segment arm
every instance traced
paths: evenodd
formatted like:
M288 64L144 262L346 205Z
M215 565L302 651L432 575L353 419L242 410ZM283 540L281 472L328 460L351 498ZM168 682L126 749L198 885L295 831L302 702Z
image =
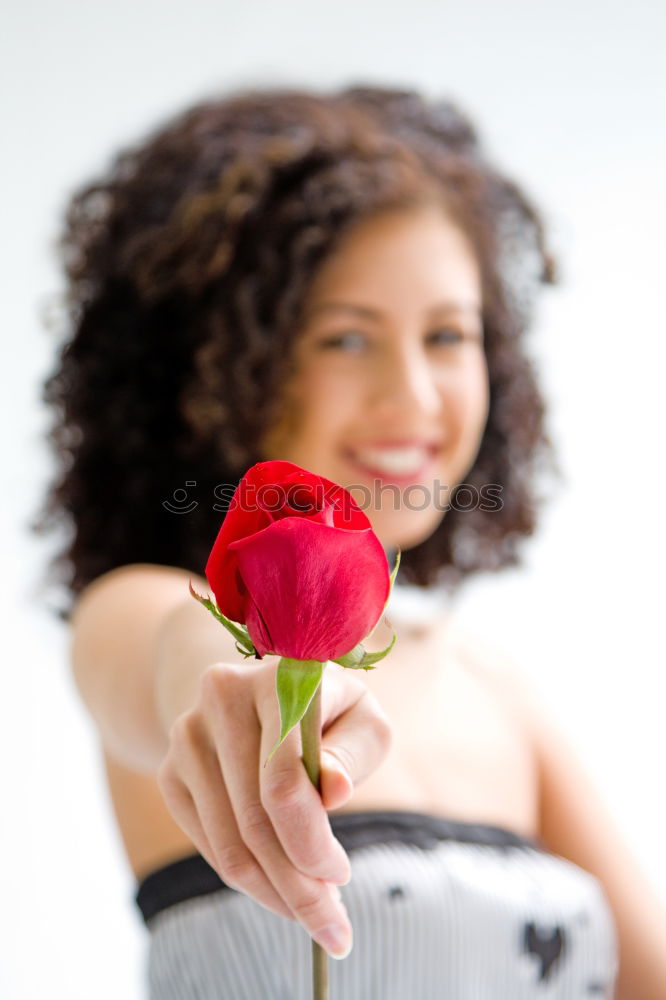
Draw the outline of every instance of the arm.
M83 702L97 725L106 754L133 771L154 775L167 750L169 728L174 719L194 702L200 674L215 661L238 662L240 658L231 636L188 594L189 579L200 593L209 593L208 581L178 568L134 563L114 570L96 579L81 594L72 613L71 657L74 679Z
M620 961L615 1000L664 1000L666 996L666 909L617 828L606 803L569 742L528 680L516 667L505 665L499 672L491 671L494 683L508 699L530 738L537 761L540 793L540 837L546 848L590 872L600 880L614 915L618 936Z
M262 766L280 728L275 689L275 656L245 662L230 634L189 595L189 573L171 568L134 564L102 576L83 592L72 617L74 674L83 699L98 726L107 757L135 772L154 774L162 798L175 821L228 885L243 891L274 912L300 922L330 953L339 954L351 942L350 922L333 886L350 878L349 861L340 843L333 837L326 811L348 798L354 784L372 772L384 758L390 742L390 726L378 703L352 670L330 669L322 682L322 751L322 795L314 788L303 766L298 726L268 766ZM194 588L207 592L206 581L193 576ZM350 761L347 775L331 761ZM333 941L327 930L339 928L339 937Z

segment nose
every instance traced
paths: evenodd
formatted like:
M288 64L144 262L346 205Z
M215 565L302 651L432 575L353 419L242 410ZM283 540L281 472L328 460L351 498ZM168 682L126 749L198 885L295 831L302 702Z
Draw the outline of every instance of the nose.
M442 402L441 375L423 348L410 344L387 351L383 357L377 360L373 385L373 401L375 410L379 410L387 416L420 413L425 417L433 418L439 414Z

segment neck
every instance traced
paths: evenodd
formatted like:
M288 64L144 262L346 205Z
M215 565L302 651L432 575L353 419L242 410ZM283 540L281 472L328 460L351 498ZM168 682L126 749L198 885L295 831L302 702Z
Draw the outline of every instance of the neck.
M385 614L373 633L372 640L372 649L366 644L369 651L378 651L388 645L394 630L398 639L428 641L447 629L453 617L453 598L442 586L422 587L400 582L400 571L398 571L388 602ZM395 565L397 554L397 547L383 546L391 572Z
M396 638L396 647L400 644L437 642L447 632L453 621L453 610L449 607L444 607L439 612L419 617L410 610L409 614L399 613L395 602L390 601L386 611L371 634L363 643L368 652L378 652L388 646L395 632Z

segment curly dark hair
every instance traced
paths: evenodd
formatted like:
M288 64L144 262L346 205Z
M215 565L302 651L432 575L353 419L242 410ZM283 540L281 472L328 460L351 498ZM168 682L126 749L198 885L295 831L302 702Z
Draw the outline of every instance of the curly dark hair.
M354 85L333 94L293 89L247 89L197 103L115 158L105 175L77 191L70 200L59 245L67 281L64 303L68 330L41 396L55 413L47 437L59 467L31 527L38 534L65 524L71 531L64 549L52 558L48 574L66 587L71 603L56 613L68 620L77 594L97 576L126 563L158 563L201 573L233 488L248 467L261 459L259 443L277 412L280 388L288 377L301 307L317 269L353 224L385 208L417 205L436 197L471 240L482 274L484 338L490 385L490 415L467 485L502 484L501 510L450 510L430 538L402 553L401 578L423 587L442 580L452 590L468 575L518 564L518 542L534 532L538 505L537 477L543 470L561 475L545 425L545 406L525 344L538 286L555 283L555 262L546 245L543 220L523 190L490 163L474 126L460 109L447 100L428 100L414 91ZM210 498L186 515L174 516L162 504L188 481L197 481L197 495Z

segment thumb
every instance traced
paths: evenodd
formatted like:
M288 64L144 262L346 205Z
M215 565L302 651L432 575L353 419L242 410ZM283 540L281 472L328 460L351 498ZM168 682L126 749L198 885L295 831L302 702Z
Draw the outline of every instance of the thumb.
M320 751L320 781L322 801L325 809L335 809L342 805L350 798L354 787L352 779L344 765L337 755L334 747L325 747Z

